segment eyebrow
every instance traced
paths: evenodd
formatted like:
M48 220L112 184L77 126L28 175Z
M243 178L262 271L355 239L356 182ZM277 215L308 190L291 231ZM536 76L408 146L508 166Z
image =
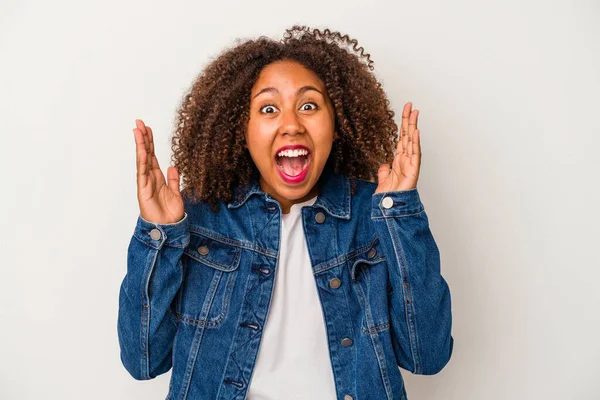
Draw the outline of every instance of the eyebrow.
M297 90L296 94L297 96L302 94L306 92L306 91L313 90L318 92L322 95L324 94L319 90L313 86L308 85L302 87ZM272 87L268 87L260 90L253 98L257 97L258 96L263 93L270 93L277 94L279 93L277 89Z

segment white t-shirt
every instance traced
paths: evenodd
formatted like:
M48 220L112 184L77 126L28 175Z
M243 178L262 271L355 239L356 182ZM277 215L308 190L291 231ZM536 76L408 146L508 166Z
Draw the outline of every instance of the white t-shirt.
M270 307L250 385L247 395L247 400L336 400L334 377L330 359L322 309L306 244L301 217L301 207L314 204L315 198L292 205L289 214L282 214L281 244L273 294Z

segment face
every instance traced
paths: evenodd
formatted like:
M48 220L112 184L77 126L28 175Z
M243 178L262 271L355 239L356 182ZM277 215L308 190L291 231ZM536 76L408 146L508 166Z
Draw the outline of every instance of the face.
M260 173L260 183L262 190L281 203L284 214L288 212L291 205L311 199L318 194L316 185L331 151L333 141L337 136L334 130L334 110L323 83L313 72L295 61L281 60L268 65L262 70L251 91L250 116L245 135L247 148Z

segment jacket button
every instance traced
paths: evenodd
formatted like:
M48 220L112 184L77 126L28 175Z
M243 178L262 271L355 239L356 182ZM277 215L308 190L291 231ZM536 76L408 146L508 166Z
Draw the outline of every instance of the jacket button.
M341 285L341 280L337 278L332 278L329 283L330 287L336 289L340 287Z
M383 207L387 209L391 208L392 207L394 203L392 198L390 197L385 197L382 202Z
M341 342L342 346L347 347L352 346L353 342L352 339L348 338L344 338Z
M344 398L344 400L353 400L353 397L350 395L345 395Z
M201 246L198 248L198 252L202 255L207 255L209 251L208 247L206 246Z
M153 240L159 240L161 237L161 233L159 229L154 228L154 229L151 230L150 235Z
M373 248L368 252L367 256L370 260L371 259L375 256L377 252L375 248Z
M315 215L315 219L317 223L323 223L325 221L325 217L324 213L320 212L319 212Z

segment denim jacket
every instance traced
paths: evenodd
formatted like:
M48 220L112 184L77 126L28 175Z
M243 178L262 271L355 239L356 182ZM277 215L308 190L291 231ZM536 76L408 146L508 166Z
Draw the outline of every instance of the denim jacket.
M120 288L117 329L122 362L127 371L137 380L151 379L172 369L167 400L245 400L260 345L273 291L280 243L282 210L279 203L253 181L251 185L236 188L231 203L220 202L216 213L207 204L184 201L185 216L181 221L171 224L154 224L139 217L128 248L127 271ZM316 286L322 309L338 400L407 399L399 366L415 374L436 374L450 359L453 347L451 332L451 303L449 287L440 273L440 255L429 226L428 219L416 188L375 194L376 184L324 171L318 197L313 205L302 207L301 217Z

